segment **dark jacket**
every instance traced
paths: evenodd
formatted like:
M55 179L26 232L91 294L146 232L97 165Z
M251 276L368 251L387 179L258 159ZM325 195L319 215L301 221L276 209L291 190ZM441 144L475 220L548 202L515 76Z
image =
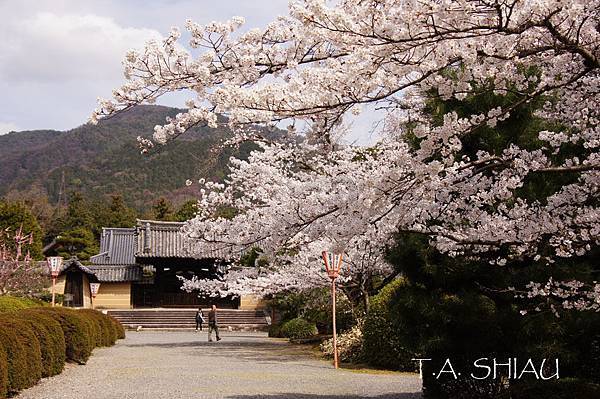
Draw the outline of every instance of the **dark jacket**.
M208 316L208 323L211 324L216 325L217 323L217 315L215 310L210 310Z

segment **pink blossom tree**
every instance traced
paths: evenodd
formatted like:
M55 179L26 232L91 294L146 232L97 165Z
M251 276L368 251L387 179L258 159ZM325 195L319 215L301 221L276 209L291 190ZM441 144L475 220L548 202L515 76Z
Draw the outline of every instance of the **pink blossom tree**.
M14 294L21 295L26 295L39 292L48 285L48 277L43 266L39 266L39 262L33 261L29 252L24 252L22 248L33 243L33 233L25 234L21 226L17 231L11 234L10 230L0 231L0 295Z
M91 118L92 122L174 91L190 91L188 109L155 129L153 139L139 138L143 151L168 142L198 124L218 125L217 115L225 115L238 140L252 139L261 143L262 151L253 153L248 161L233 160L227 186L201 181L200 215L188 223L184 231L197 245L198 254L208 245L216 245L232 254L259 244L272 267L261 275L231 275L219 290L242 290L257 284L270 290L319 285L319 251L325 249L345 251L350 262L345 277L352 280L364 268L383 275L389 267L381 256L396 231L424 233L439 250L454 255L483 256L499 268L511 259L541 259L551 264L556 258L581 256L599 243L600 225L598 198L600 183L599 75L600 31L599 1L580 1L468 1L341 0L332 4L324 0L309 0L292 3L289 16L279 17L265 28L238 33L243 18L202 26L188 20L189 48L180 42L180 32L175 27L163 42L150 41L142 51L129 51L124 62L127 83L113 92L114 100L102 100ZM536 101L543 104L536 116L553 123L554 128L540 130L536 137L543 144L533 149L511 143L497 153L480 151L468 156L461 154L465 139L481 126L495 127L519 107ZM438 124L425 110L427 96L433 93L445 100L462 100L482 89L512 99L504 105L464 117L449 111ZM364 109L378 109L380 141L368 149L342 145L348 123ZM558 174L571 176L560 189L534 201L517 196L517 191L532 177ZM552 283L547 289L563 297L565 306L586 309L600 309L599 286L568 283L586 301L569 301L568 291ZM252 126L288 124L289 142L271 143L258 136ZM214 216L213 209L230 205L239 211L232 220ZM190 281L186 288L204 289L209 282ZM373 255L365 263L359 260L366 250ZM408 144L409 135L418 144L415 149ZM300 144L292 139L302 135Z

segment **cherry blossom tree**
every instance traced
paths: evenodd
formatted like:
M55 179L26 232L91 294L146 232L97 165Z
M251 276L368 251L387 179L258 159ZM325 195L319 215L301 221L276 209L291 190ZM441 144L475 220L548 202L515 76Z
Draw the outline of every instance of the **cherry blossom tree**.
M29 251L24 252L23 248L33 243L33 234L24 234L22 225L17 231L11 234L10 230L0 231L0 295L13 294L30 294L39 291L45 287L48 281L48 277L44 272L44 268L40 266L38 262L33 261Z
M443 252L478 257L501 268L509 259L541 259L551 264L557 258L581 256L598 244L600 229L598 198L600 183L600 108L599 103L600 1L404 0L307 0L292 3L289 14L262 28L239 33L243 18L202 26L188 20L189 48L180 42L180 31L174 28L164 42L149 42L142 51L129 51L124 62L127 83L113 92L114 100L102 100L91 118L93 122L174 91L190 91L188 109L155 129L153 139L138 138L144 152L172 140L197 124L218 125L217 115L225 115L238 140L251 139L261 143L262 151L253 153L248 161L231 160L231 174L226 186L204 181L199 215L187 224L184 232L198 244L197 251L210 244L234 253L259 244L273 268L263 276L232 276L227 279L249 287L248 280L279 288L314 284L308 276L320 270L318 255L321 249L341 250L356 266L367 247L374 256L363 265L377 273L387 269L382 255L394 232L405 231L428 235L433 245ZM465 141L483 126L492 128L504 122L523 105L540 103L537 115L551 126L537 131L538 146L510 144L494 152L486 150L464 151ZM384 138L370 148L356 148L340 144L349 122L364 108L377 108L381 116L378 126ZM506 97L504 104L465 116L450 111L437 121L426 109L428 97L461 101L482 92ZM548 289L563 297L565 307L600 308L599 285L565 283L587 301L569 301L567 290L553 282ZM517 193L532 177L565 175L564 184L541 198L527 199ZM287 124L290 141L270 143L255 132L253 126ZM211 210L230 205L239 211L232 219L217 218ZM351 265L346 275L350 279L359 274ZM188 288L200 288L205 282L189 282Z

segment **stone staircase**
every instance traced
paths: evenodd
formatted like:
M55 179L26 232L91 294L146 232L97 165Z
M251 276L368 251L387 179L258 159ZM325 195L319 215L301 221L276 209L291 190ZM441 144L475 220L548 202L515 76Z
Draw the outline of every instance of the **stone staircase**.
M195 309L135 309L131 310L110 310L106 312L110 315L113 316L122 323L125 328L136 329L140 326L144 328L169 329L176 329L195 328ZM218 309L218 323L220 328L226 329L229 327L234 330L266 330L271 322L262 310L252 310ZM208 315L209 309L203 309L204 320L208 320ZM204 323L203 328L208 327Z

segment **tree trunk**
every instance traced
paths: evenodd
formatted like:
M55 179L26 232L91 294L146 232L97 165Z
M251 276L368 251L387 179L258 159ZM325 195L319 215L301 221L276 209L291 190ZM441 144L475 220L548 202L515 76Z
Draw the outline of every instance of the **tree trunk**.
M362 290L362 297L365 314L368 314L370 309L370 299L369 294L367 290Z

